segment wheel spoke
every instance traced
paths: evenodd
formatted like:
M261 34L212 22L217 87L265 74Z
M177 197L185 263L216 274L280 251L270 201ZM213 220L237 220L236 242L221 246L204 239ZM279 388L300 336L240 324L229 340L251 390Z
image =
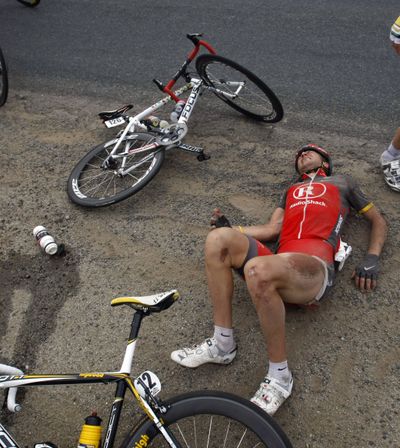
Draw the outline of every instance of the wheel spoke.
M178 430L187 448L190 448L190 446L186 440L182 431L179 424L177 424Z
M235 71L223 64L211 64L206 73L211 81L218 86L220 86L221 91L226 91L229 95L232 101L239 104L242 104L242 107L247 107L250 112L258 114L266 113L267 114L272 112L272 106L269 100L262 91L261 91L249 80L244 75L242 79L233 81L235 78ZM224 70L228 73L224 76L216 75L212 73L213 68ZM240 83L244 85L239 94L236 94L237 89L231 87L230 83L235 84ZM252 87L257 89L256 91L252 90ZM214 65L218 65L220 67L214 67Z
M230 428L231 424L231 421L229 421L227 427L227 429L225 435L223 448L227 447L226 446L227 441Z
M282 119L283 115L283 109L278 99L266 84L248 70L236 63L220 56L214 55L200 55L196 62L196 67L201 77L205 83L215 94L229 105L238 111L254 119L270 122L276 122Z
M196 423L196 419L197 418L193 417L194 434L194 436L195 448L197 448L198 447L197 442L197 434Z
M160 168L164 158L164 150L149 150L137 153L127 154L130 149L143 147L154 140L154 136L146 133L137 133L134 138L128 136L121 143L121 149L115 153L109 163L105 163L115 147L117 139L96 147L75 167L68 181L68 194L73 201L81 205L96 206L108 205L126 198L142 188L153 178Z
M213 416L211 416L210 419L209 429L208 433L207 444L207 448L209 447L210 438L211 434L212 424L213 420Z

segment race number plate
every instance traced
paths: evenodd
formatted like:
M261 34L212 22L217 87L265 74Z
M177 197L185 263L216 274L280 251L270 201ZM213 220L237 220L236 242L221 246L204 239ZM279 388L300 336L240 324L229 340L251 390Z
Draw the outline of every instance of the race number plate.
M17 448L18 446L15 441L3 426L0 423L0 447L5 448Z
M150 391L152 396L156 396L161 390L161 383L157 375L150 371L144 371L139 377L135 379L134 384L141 397L145 398L146 392L141 382L143 382Z
M113 119L105 121L104 123L107 128L111 128L114 127L119 126L125 123L125 119L122 117L118 117Z

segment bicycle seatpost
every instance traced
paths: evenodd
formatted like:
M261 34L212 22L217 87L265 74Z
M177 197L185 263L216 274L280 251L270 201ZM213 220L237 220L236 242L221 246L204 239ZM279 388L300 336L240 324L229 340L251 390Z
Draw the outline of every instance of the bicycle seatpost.
M130 340L136 339L138 336L142 320L145 316L149 315L149 313L141 310L137 310L134 314L133 319L131 324L131 328L130 332L129 339Z
M120 371L121 372L130 374L136 345L137 340L142 320L146 316L150 314L148 311L140 310L136 310L133 317L131 325L130 333L122 364Z

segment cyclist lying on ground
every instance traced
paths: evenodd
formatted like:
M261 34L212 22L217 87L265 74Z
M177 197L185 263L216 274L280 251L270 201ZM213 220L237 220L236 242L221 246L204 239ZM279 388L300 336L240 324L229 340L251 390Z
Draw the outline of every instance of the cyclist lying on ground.
M233 335L232 322L233 269L244 277L251 297L257 312L266 343L269 362L268 371L252 401L272 415L292 392L293 378L287 362L285 342L285 303L304 305L320 300L332 284L334 273L334 255L340 240L340 232L350 207L363 214L371 223L369 247L365 258L356 268L353 274L357 288L364 292L375 289L378 272L378 261L386 236L386 222L375 206L369 202L354 180L350 176L332 175L332 160L325 150L315 145L307 145L297 152L295 166L300 178L285 191L269 222L265 225L231 228L226 218L215 218L217 228L209 232L205 246L206 270L209 290L213 305L214 335L199 345L171 352L171 359L186 367L194 368L206 363L228 364L235 358L237 349ZM274 241L279 235L278 248L275 255L259 241Z

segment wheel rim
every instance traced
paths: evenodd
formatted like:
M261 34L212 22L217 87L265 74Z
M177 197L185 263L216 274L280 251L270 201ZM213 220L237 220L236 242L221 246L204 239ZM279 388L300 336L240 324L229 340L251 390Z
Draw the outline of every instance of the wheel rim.
M4 68L3 63L0 58L0 99L2 100L5 95L6 84L5 81L5 66Z
M104 162L107 158L115 144L115 141L108 144L104 145L103 149L88 160L84 168L73 186L76 194L83 199L106 200L117 196L132 189L145 179L153 168L157 161L153 150L146 151L126 156L125 170L129 167L140 162L147 157L150 157L138 167L121 177L118 173L122 158L115 163L112 168L104 168ZM124 142L120 145L125 145L124 150L139 148L151 142L147 141L134 139Z
M168 426L175 437L182 447L211 448L260 448L265 446L251 429L239 422L223 416L215 415L197 415L182 419ZM162 435L157 435L152 441L150 446L165 447L169 446Z
M236 98L232 99L220 94L216 93L222 100L227 101L239 108L247 111L254 115L262 117L266 116L275 115L275 109L266 95L248 76L237 69L230 66L220 61L212 61L206 66L205 71L206 76L209 81L209 84L233 96L237 87L236 83L245 83L243 87ZM226 84L233 81L236 85Z
M2 97L3 93L4 86L3 77L3 68L1 62L0 63L0 97Z

